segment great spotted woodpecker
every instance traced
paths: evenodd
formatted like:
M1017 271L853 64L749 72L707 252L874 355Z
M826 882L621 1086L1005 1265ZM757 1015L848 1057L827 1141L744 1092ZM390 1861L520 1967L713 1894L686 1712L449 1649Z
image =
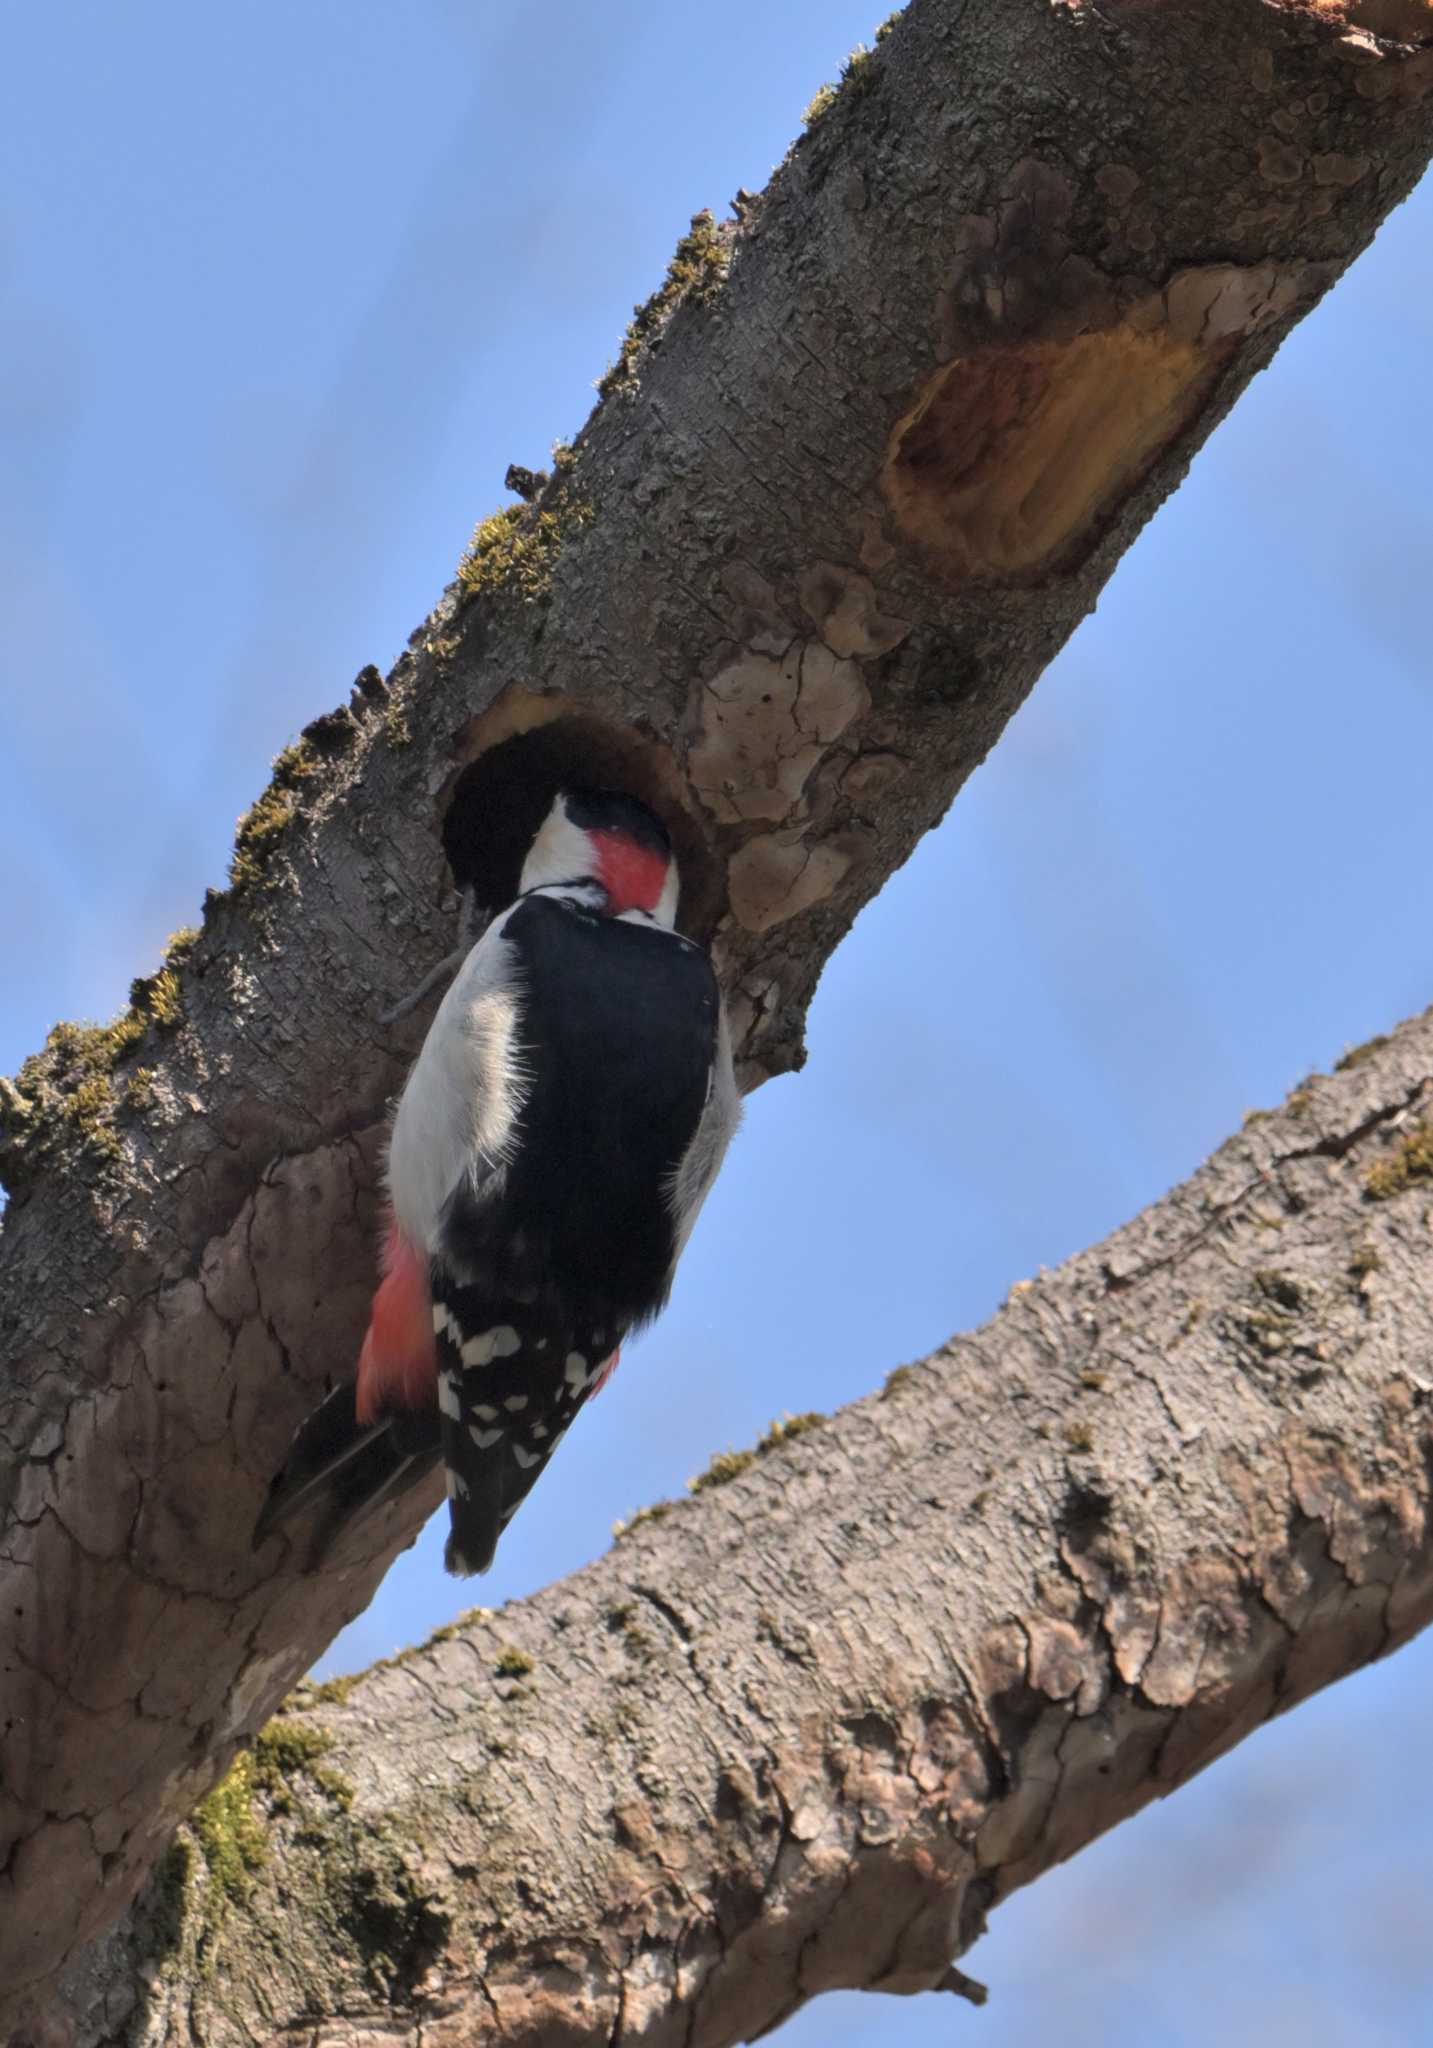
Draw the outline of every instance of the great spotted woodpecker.
M302 1428L259 1521L255 1543L320 1499L328 1508L324 1535L428 1473L440 1457L446 1467L451 1526L444 1562L459 1575L486 1570L504 1530L583 1405L613 1371L622 1340L665 1306L678 1261L740 1116L728 1035L712 966L703 948L674 931L679 879L667 831L648 808L626 794L572 789L559 794L527 855L517 897L471 949L442 1001L399 1102L388 1152L389 1224L381 1278L354 1380L334 1391Z

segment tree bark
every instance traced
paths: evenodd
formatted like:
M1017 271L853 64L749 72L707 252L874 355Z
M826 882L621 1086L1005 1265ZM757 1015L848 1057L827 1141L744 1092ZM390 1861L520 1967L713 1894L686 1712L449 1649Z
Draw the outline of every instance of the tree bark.
M1433 1011L1235 1136L1195 1178L1095 1250L1016 1288L998 1316L846 1410L717 1467L698 1495L632 1527L597 1564L496 1616L481 1611L359 1679L299 1689L224 1795L211 1801L123 1928L93 1950L65 1988L83 2041L240 2043L302 2033L309 2042L682 2043L711 2048L755 2037L824 1989L978 1989L955 1967L996 1903L1322 1685L1398 1645L1433 1616L1433 1122Z
M374 1176L384 1107L422 1031L421 1013L392 1028L379 1015L447 949L453 880L498 900L516 828L544 775L620 778L664 807L681 845L690 927L713 938L750 1084L800 1061L801 1019L822 965L858 910L946 807L1235 395L1411 186L1433 148L1429 8L1419 0L1192 0L1186 5L1011 0L997 12L919 0L823 107L759 201L743 196L734 223L695 222L581 437L531 503L484 523L461 575L386 682L365 671L350 706L315 722L239 830L230 886L112 1028L61 1028L0 1096L0 1158L12 1196L1 1238L3 1653L0 1657L0 2017L50 2012L55 1979L126 1906L187 1812L371 1591L433 1501L410 1500L315 1570L297 1545L248 1549L255 1513L299 1416L352 1363L371 1279ZM914 1979L981 1903L939 1837L957 1920L917 1907L886 1971ZM738 1774L720 1795L774 1857L798 1854L804 1791L769 1842L760 1816L782 1795ZM625 2027L670 2002L659 1939L650 1968L582 1962L592 1984L623 1985ZM882 1773L908 1723L850 1730L861 1772ZM743 1919L756 1864L749 1857L710 1924ZM767 1605L777 1669L804 1669L779 1606ZM953 1754L994 1740L974 1733L972 1698L951 1702ZM747 2023L730 1966L709 2039ZM631 1786L632 1856L641 1870L652 1791ZM993 1586L1018 1570L964 1534ZM940 1719L921 1738L927 1776L946 1752ZM686 1645L676 1663L695 1702L708 1697ZM900 1612L913 1645L930 1625L904 1592ZM530 1995L559 1996L557 1963Z

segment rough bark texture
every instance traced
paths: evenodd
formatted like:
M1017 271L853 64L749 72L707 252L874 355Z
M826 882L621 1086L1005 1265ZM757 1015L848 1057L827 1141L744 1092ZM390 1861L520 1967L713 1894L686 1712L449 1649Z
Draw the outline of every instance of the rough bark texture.
M1433 1011L1333 1076L1304 1083L1280 1115L1257 1117L1190 1182L1098 1248L1018 1288L990 1324L620 1539L604 1559L531 1600L465 1622L359 1680L300 1690L140 1904L67 1986L82 2042L237 2044L302 2031L308 2043L690 2044L710 2048L754 2037L819 1991L844 1985L903 1992L966 1982L952 1969L994 1904L1314 1690L1396 1645L1433 1617L1433 1123Z
M247 1548L255 1511L297 1419L324 1383L350 1371L371 1272L374 1171L383 1111L425 1020L385 1029L377 1014L447 948L452 878L498 895L506 871L500 760L621 777L665 806L682 841L692 924L713 934L751 1083L800 1059L801 1018L822 964L859 909L947 806L1211 426L1419 174L1433 145L1429 9L1418 0L1194 0L1178 5L1009 0L997 10L918 0L823 111L764 196L723 229L699 222L576 448L533 503L486 524L464 572L386 682L366 671L351 707L316 723L240 830L231 889L207 903L204 930L109 1031L65 1031L0 1094L0 1160L13 1193L0 1244L3 1775L0 1791L0 2007L43 2010L55 1972L120 1913L188 1810L372 1588L432 1501L410 1503L315 1573L297 1547Z

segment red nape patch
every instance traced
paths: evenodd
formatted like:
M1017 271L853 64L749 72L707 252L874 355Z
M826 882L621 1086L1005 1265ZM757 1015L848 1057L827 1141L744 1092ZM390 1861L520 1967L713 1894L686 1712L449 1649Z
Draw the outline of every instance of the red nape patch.
M610 829L598 829L589 834L596 855L598 876L611 901L613 916L634 908L649 912L655 910L667 880L669 859L664 853L644 846L626 833Z
M358 1423L368 1425L394 1409L423 1410L435 1407L437 1395L436 1349L426 1257L404 1237L391 1217L383 1257L383 1276L374 1299L370 1323L359 1359L355 1400Z

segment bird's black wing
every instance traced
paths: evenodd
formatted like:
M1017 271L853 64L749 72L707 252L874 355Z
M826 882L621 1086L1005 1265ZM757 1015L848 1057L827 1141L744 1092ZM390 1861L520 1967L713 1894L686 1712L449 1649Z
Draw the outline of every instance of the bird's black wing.
M450 1570L486 1570L502 1529L530 1490L626 1333L658 1312L667 1297L677 1249L673 1188L709 1101L720 1005L710 964L702 950L659 926L592 915L562 901L536 896L520 904L505 922L504 937L514 949L525 1093L498 1200L490 1182L475 1190L460 1182L448 1205L432 1276L443 1440L451 1507Z
M372 1424L359 1424L355 1410L355 1383L349 1380L333 1390L299 1428L283 1468L273 1482L252 1538L254 1549L321 1501L324 1511L313 1540L312 1560L320 1559L346 1527L428 1475L443 1452L437 1414L391 1414Z

